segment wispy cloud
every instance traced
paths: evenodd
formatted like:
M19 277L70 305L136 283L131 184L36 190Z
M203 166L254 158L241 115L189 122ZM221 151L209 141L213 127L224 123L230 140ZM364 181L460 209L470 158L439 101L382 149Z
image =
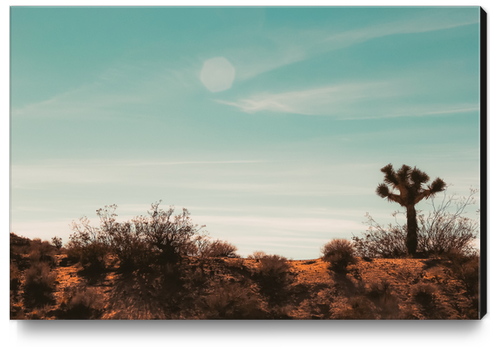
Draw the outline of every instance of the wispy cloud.
M429 9L421 13L413 14L408 12L406 17L383 23L345 31L334 31L330 28L317 27L304 30L290 29L286 27L262 33L270 42L269 47L248 47L230 50L227 55L236 66L237 70L237 79L244 80L252 78L265 72L271 71L281 67L308 59L317 55L345 48L374 39L394 35L422 33L447 29L479 23L479 18L476 11L463 12L457 9L446 8L433 10Z
M479 18L476 11L470 12L463 12L456 9L441 9L425 11L415 16L404 18L399 20L352 30L334 34L326 37L323 41L326 45L326 48L330 50L343 48L377 38L393 35L422 33L453 28L473 24L479 23Z
M311 89L281 93L273 94L264 93L256 95L236 101L216 100L217 102L236 107L247 113L252 113L263 111L281 112L311 115L342 115L351 112L354 105L374 99L381 99L395 96L400 94L399 86L393 82L368 82L364 83L358 83L340 84Z
M171 100L182 95L182 91L187 92L200 85L194 71L198 69L194 62L183 61L181 66L164 67L138 62L133 64L121 63L116 63L102 72L92 81L53 96L46 100L21 106L13 105L11 112L12 116L17 117L70 118L96 119L124 115L133 116L143 113L146 106L151 105L157 105L160 112L164 110L165 101Z
M478 103L432 104L413 105L409 100L405 102L404 97L413 93L413 88L408 81L399 81L363 82L332 85L318 88L281 93L261 93L234 101L222 100L214 100L219 103L235 107L246 113L254 113L267 111L272 112L288 113L308 115L317 115L332 116L344 119L365 119L394 117L444 115L459 113L478 112L480 108ZM396 98L400 101L395 104L391 101Z

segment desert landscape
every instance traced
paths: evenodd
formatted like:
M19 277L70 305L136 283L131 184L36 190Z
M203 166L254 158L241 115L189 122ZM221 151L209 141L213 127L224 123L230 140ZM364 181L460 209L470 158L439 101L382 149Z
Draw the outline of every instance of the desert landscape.
M55 237L49 242L10 234L10 318L14 320L87 319L114 319L137 320L162 319L460 319L480 319L479 274L480 268L478 251L468 246L477 234L476 223L461 216L437 213L435 219L420 217L419 250L428 243L433 247L409 256L404 248L405 232L390 225L391 230L380 229L373 219L368 219L371 227L362 238L332 240L321 247L321 258L308 260L292 260L258 251L245 258L238 255L236 247L225 241L212 239L191 221L187 211L172 217L173 209L163 210L153 203L153 213L122 223L115 221L115 205L98 210L101 221L100 227L93 227L84 219L74 223L70 240L64 247L60 238ZM432 222L430 230L424 230L425 222Z
M28 327L18 335L29 335L34 320L478 320L486 314L486 217L485 165L486 127L485 78L486 12L478 6L381 6L236 6L13 6L9 8L10 61L9 166L10 317L12 326ZM358 331L349 325L348 331L323 331L319 341L332 342L330 332L339 333L341 345L354 334L364 346L367 331ZM55 340L63 344L83 335L78 333ZM443 335L452 340L452 328L444 328ZM411 341L401 334L392 341ZM439 336L429 344L444 344ZM241 342L235 335L226 344ZM411 339L414 330L404 328Z

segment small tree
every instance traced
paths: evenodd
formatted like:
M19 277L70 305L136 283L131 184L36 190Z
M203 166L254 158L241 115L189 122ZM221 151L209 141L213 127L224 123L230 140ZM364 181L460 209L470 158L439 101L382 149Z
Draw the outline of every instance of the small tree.
M446 188L446 184L441 178L437 178L429 185L424 188L423 185L429 181L429 176L415 167L413 168L404 164L396 173L393 169L392 165L388 164L380 170L385 174L384 183L378 185L376 192L380 197L385 198L391 202L396 202L407 209L407 235L406 244L409 255L415 255L417 248L417 219L415 205L423 199L426 199L442 191ZM400 194L395 194L389 187L398 190Z

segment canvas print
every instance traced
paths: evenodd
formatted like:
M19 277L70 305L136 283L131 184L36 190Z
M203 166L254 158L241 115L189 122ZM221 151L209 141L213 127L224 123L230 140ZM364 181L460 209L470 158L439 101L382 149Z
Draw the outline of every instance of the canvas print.
M10 232L10 320L212 320L216 319L377 320L476 320L484 316L485 252L480 209L487 196L481 191L481 152L484 111L481 98L482 44L481 30L487 19L480 7L10 7L10 165L11 169Z

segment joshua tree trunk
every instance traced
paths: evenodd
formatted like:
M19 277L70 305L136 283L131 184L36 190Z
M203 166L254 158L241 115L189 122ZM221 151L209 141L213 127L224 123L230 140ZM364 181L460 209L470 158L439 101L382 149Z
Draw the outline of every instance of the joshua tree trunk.
M410 255L415 255L417 247L417 228L418 230L416 215L415 205L408 205L407 208L407 235L406 244L407 250Z

